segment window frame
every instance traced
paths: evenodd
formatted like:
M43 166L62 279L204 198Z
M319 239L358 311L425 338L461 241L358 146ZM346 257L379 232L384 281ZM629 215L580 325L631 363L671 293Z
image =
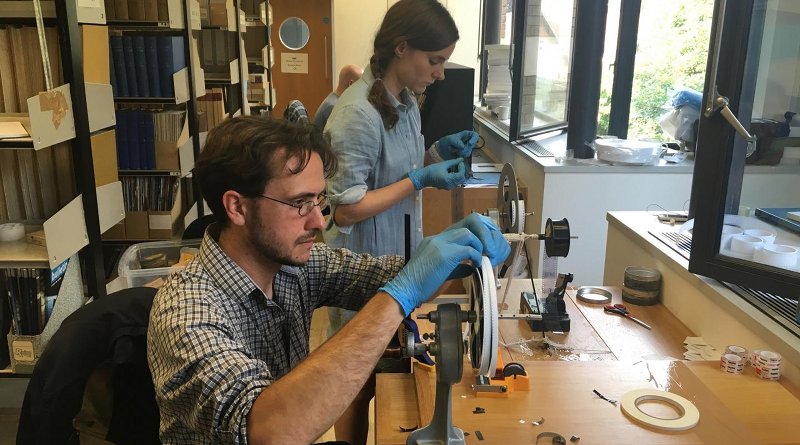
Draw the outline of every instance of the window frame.
M725 214L737 212L744 173L746 145L719 113L715 112L709 117L701 113L689 214L695 218L689 267L689 272L794 299L800 295L800 274L718 254ZM758 58L748 54L748 46L760 41L763 25L756 22L751 30L751 18L754 12L754 0L728 2L721 17L723 0L716 0L712 32L712 43L709 54L703 100L703 106L707 107L710 96L717 90L729 99L729 107L735 115L749 115L749 110L742 103L742 96L750 100L753 93L747 85L754 79L753 64L757 67ZM718 47L714 42L718 32L722 43ZM715 56L717 61L715 70L713 63ZM724 24L720 29L720 17ZM729 196L729 189L735 192Z
M535 136L560 130L566 131L569 120L569 95L565 105L567 110L563 121L555 124L538 127L521 132L522 81L523 81L526 36L524 32L516 32L527 29L528 7L528 0L514 0L512 5L511 26L511 79L512 85L510 111L510 119L506 136L509 142L515 142L529 139ZM486 38L485 31L488 27L487 22L488 18L486 2L498 1L502 4L502 0L484 0L482 7L482 27L480 39L481 51L479 99L483 102L483 98L486 91L488 80L486 53ZM572 71L574 63L574 30L577 17L573 13L572 22L572 31L569 69L570 73L568 91L571 87L572 81ZM579 0L573 0L577 6ZM498 129L506 126L500 125ZM505 12L501 8L501 13Z

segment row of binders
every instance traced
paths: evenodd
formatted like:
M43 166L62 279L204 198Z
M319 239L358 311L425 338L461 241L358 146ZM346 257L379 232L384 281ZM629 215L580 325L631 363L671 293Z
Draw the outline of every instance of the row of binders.
M163 211L170 211L174 206L178 191L180 178L176 176L126 176L122 175L120 179L122 183L123 191L123 198L126 211L131 212L148 211L152 212Z
M36 27L28 26L0 26L0 113L28 113L27 99L45 90L45 79L39 41ZM63 84L60 59L58 32L54 27L45 27L44 32L49 54L53 84L57 86Z
M157 146L162 143L167 144L167 149L173 152L177 150L176 144L182 132L186 113L182 111L162 111L158 112L139 110L116 110L116 134L118 169L123 170L156 169L160 167L156 161Z
M121 20L163 22L169 21L169 13L168 6L169 0L104 0L106 17L109 20Z
M173 36L165 35L161 36L149 35L123 34L125 35L110 35L110 63L112 87L115 97L143 97L164 98L175 97L173 74L186 67L184 48L185 40L184 36Z
M11 332L16 335L37 335L41 333L51 314L61 282L61 276L51 281L51 271L46 269L11 268L9 269L0 269L0 316L3 326L10 324Z
M77 195L75 187L73 161L69 143L61 143L43 150L0 150L0 221L42 221L50 217Z

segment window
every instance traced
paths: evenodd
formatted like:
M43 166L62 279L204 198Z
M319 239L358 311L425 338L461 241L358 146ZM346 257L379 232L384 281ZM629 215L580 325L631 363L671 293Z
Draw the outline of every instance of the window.
M793 304L789 318L798 317L797 300L800 293L800 223L793 219L792 212L800 212L797 190L800 186L800 151L791 147L800 147L800 132L793 118L800 100L800 3L782 0L757 0L753 2L729 2L721 8L715 20L719 35L714 36L704 107L718 110L701 117L691 204L695 215L689 271L775 295L771 301L783 298ZM737 132L718 107L717 95L729 98L729 111L757 138L754 145ZM795 326L795 333L800 336L800 328Z
M569 84L571 65L575 2L560 0L487 0L485 4L484 21L484 35L482 45L481 106L477 113L495 120L497 126L506 131L512 140L566 126Z
M673 135L664 133L659 123L663 114L671 108L671 99L674 93L684 88L699 92L703 91L707 52L713 9L713 0L678 0L667 2L652 0L636 1L610 0L607 26L597 134L610 134L624 138L648 138L662 140L674 140ZM623 76L630 74L627 80L615 79L617 73ZM617 20L621 29L617 32Z

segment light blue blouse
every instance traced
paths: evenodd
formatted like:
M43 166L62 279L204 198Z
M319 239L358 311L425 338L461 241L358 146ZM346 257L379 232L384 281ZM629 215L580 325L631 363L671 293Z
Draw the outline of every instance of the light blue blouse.
M425 153L424 139L421 133L421 118L415 98L405 88L401 94L402 102L387 93L399 112L399 120L394 128L386 130L378 111L366 98L375 79L368 67L360 80L348 87L337 102L324 129L324 133L339 158L338 173L327 181L327 190L333 213L338 205L355 203L363 199L367 191L382 188L405 178L410 170L424 166ZM405 214L411 215L410 245L412 253L422 239L421 194L417 191L382 213L350 226L337 226L331 221L324 232L325 242L334 247L344 247L356 252L378 255L395 254L405 255Z

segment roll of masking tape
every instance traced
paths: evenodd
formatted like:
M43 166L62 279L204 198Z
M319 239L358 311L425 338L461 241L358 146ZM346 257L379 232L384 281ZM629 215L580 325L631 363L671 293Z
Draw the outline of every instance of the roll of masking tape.
M648 388L629 391L622 396L620 405L623 412L635 422L661 430L672 431L681 431L695 427L699 421L700 413L694 404L685 398L673 393ZM678 412L678 417L674 419L665 419L652 416L642 411L638 405L647 401L660 401L672 406Z
M24 225L20 223L7 223L5 224L0 224L0 241L4 242L15 241L23 239L25 235Z

